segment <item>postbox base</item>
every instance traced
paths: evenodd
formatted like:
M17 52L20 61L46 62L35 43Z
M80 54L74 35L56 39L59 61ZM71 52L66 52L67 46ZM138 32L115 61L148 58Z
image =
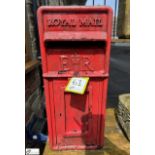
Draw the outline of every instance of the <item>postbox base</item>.
M80 146L75 145L72 145L68 146L50 146L51 150L56 150L54 151L58 150L56 151L65 150L92 150L101 149L103 146L94 145L90 146L78 145Z

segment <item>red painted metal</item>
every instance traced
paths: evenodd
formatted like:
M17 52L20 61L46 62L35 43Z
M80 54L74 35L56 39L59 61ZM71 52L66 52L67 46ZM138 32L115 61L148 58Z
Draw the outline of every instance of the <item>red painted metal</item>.
M51 148L56 150L73 149L93 149L102 148L104 140L103 135L105 118L105 114L107 91L109 68L110 46L111 40L112 18L112 10L107 7L79 7L75 6L69 7L55 7L40 7L38 11L38 23L39 31L42 62L42 66L46 100L46 105L48 124L49 141ZM65 92L64 90L70 78L75 76L84 77L90 77L89 83L86 91L84 95L79 95Z

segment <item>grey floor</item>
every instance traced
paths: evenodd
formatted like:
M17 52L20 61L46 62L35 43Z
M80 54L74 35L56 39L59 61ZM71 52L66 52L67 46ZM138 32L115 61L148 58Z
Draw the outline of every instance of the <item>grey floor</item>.
M112 45L111 51L110 68L109 89L108 87L108 98L107 107L117 107L118 101L118 95L124 93L129 93L130 91L130 47L129 43L116 43Z

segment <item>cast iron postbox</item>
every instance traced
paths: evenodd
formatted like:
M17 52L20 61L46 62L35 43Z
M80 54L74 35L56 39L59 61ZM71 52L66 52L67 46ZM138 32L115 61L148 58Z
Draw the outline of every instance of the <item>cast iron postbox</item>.
M73 149L95 149L103 147L104 137L103 132L104 130L105 114L109 68L110 46L111 40L112 18L112 10L107 7L79 7L75 6L67 7L52 7L40 7L38 11L38 22L40 43L42 60L42 66L44 83L46 102L46 106L48 125L49 143L51 148L56 150ZM89 82L84 95L65 92L65 88L68 82L71 77L89 77Z

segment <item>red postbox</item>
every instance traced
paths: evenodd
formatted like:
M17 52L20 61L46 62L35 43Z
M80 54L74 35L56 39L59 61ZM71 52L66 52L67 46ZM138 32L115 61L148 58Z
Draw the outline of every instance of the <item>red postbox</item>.
M104 138L103 134L104 130L105 114L109 68L110 49L112 24L112 10L107 7L79 7L75 6L67 7L55 7L51 6L49 7L40 7L38 11L38 22L40 43L42 60L42 65L46 102L46 106L48 125L49 144L51 148L55 150L76 149L95 149L103 147ZM86 90L83 95L65 92L65 88L68 82L71 77L89 77L89 82Z

